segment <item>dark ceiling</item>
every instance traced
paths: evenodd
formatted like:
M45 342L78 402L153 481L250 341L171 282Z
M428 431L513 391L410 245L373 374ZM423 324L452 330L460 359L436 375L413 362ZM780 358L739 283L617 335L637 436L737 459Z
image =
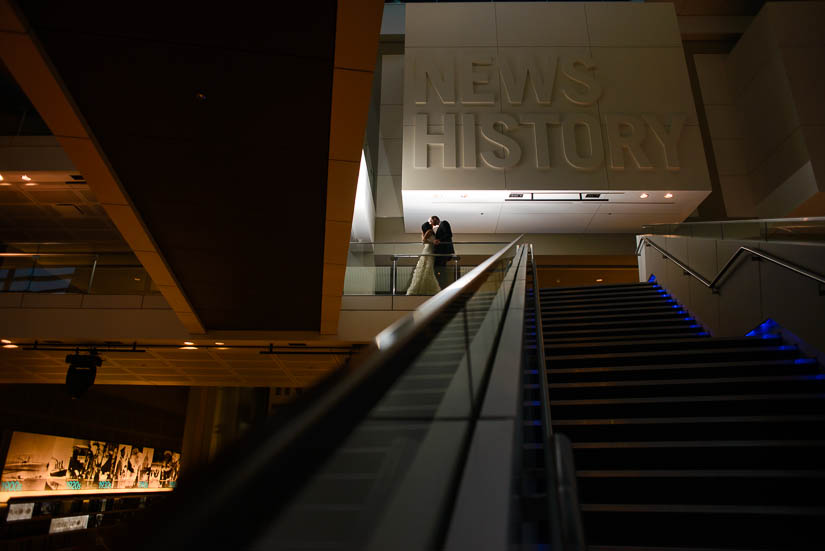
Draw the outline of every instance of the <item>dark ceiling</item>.
M205 327L210 330L319 330L327 169L336 15L336 1L252 3L248 4L163 2L131 4L132 12L119 2L20 2L21 9L156 242Z

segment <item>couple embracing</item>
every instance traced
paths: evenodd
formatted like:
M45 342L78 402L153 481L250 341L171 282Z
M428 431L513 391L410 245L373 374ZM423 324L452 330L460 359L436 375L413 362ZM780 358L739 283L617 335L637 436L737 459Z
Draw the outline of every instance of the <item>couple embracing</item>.
M410 285L407 291L407 295L434 295L447 285L447 271L446 264L450 257L445 255L455 254L452 242L452 234L449 222L440 220L438 216L432 216L421 227L424 246L423 252L416 265Z

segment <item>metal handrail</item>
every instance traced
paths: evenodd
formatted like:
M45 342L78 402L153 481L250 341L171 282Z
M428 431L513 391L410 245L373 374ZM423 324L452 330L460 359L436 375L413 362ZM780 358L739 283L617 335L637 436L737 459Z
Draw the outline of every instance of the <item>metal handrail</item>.
M549 404L549 389L547 378L539 286L533 245L529 244L529 253L531 262L535 308L537 353L540 378L542 421L545 427L542 435L548 486L547 498L548 502L549 526L557 529L550 535L553 539L553 547L567 551L582 551L586 549L578 499L572 451L569 439L562 434L553 435L551 415Z
M145 546L161 550L186 548L231 537L234 545L244 547L241 536L253 537L264 508L268 519L282 511L329 456L370 412L413 363L418 354L452 317L451 312L474 294L487 280L487 275L519 245L521 235L456 282L425 302L416 310L385 329L347 366L333 373L303 395L301 400L270 421L269 425L239 441L203 469L196 478L184 479L177 493L153 513L159 521L169 515L174 515L176 522L152 531ZM250 512L249 501L259 495L262 479L267 482L267 507ZM208 531L203 530L204 523L216 518L223 520ZM231 526L227 525L222 516L235 512Z
M647 236L641 236L636 249L636 256L640 256L642 246L651 246L680 267L685 273L690 275L699 281L706 287L712 290L718 290L718 284L737 259L744 252L766 260L805 277L812 279L825 285L825 276L812 272L780 258L750 247L740 246L719 271L710 281L670 253L655 243Z
M546 360L544 347L540 300L538 279L535 259L533 245L529 244L529 251L532 271L536 324L537 355L539 368L543 374L540 378L540 383L542 394L541 406L542 410L542 420L546 430L543 436L547 445L547 440L552 434L552 427L548 401L549 397L549 389L546 374Z

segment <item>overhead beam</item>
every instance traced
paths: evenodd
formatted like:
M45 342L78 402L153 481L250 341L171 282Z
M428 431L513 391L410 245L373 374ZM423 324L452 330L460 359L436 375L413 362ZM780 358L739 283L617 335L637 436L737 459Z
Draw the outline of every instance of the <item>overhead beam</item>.
M384 4L382 0L339 0L337 14L328 164L320 333L324 336L337 333L359 169L376 62L379 36Z
M131 201L94 136L61 80L37 41L25 19L10 0L0 0L0 57L19 85L48 126L72 162L84 178L115 226L132 249L186 329L193 334L203 334L205 329Z

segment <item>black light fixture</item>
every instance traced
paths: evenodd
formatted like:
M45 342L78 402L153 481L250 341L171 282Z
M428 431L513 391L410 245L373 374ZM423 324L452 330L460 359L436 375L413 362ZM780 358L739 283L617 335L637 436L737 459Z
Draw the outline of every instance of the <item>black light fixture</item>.
M93 384L95 380L97 367L102 366L102 359L95 350L91 350L88 354L83 355L79 353L67 355L65 360L69 365L66 377L66 384L68 392L72 399L77 399L87 391Z

